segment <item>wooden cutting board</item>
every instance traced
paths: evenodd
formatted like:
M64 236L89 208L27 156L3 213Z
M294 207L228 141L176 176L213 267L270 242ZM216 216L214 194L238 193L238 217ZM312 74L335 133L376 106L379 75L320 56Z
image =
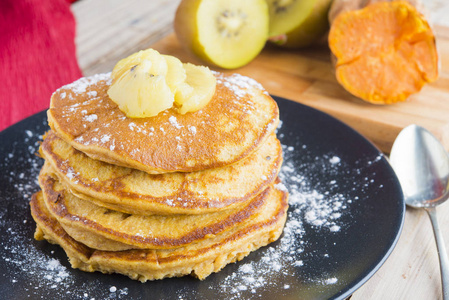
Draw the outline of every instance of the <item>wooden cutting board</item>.
M361 101L344 90L336 81L330 61L329 49L325 46L302 50L287 50L268 45L261 54L247 66L232 71L218 70L226 72L236 72L253 78L260 82L271 94L287 98L315 108L333 116L349 125L369 139L384 152L389 153L393 142L400 130L410 124L418 124L428 129L443 142L445 146L449 151L449 28L443 27L436 27L437 42L441 63L440 77L437 81L424 87L421 92L410 97L407 102L381 106L371 104ZM205 64L194 56L182 49L173 33L152 46L162 53L176 56L184 62L191 62L197 64Z

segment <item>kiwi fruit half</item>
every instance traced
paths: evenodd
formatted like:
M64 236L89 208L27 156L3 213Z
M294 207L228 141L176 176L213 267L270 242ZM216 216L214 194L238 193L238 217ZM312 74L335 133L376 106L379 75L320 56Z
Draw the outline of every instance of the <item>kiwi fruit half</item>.
M263 48L268 37L269 21L268 4L263 0L183 0L178 7L175 17L174 25L176 34L182 45L210 64L229 69L237 68L246 64L256 57Z

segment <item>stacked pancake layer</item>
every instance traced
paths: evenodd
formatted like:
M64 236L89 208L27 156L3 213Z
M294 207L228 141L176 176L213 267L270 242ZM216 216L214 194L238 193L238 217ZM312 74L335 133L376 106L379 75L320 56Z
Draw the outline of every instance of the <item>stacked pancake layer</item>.
M201 279L223 268L226 264L240 260L251 252L276 240L280 235L286 220L287 194L277 177L282 161L281 145L274 132L278 122L278 108L274 101L257 82L240 75L225 75L216 73L217 81L216 94L207 106L199 111L182 115L172 108L152 118L135 119L127 118L107 96L106 91L110 84L109 73L81 79L56 91L52 97L48 118L51 129L41 145L40 152L45 161L39 176L41 191L33 195L30 205L32 214L37 224L35 238L58 244L65 250L73 267L89 272L120 273L141 281L188 275L193 275Z

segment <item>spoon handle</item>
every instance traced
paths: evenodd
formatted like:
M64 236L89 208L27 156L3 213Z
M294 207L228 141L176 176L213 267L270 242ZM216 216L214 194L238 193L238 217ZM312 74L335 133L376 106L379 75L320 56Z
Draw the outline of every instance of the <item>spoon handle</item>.
M431 208L426 208L432 224L438 251L440 263L441 281L442 281L443 299L445 300L449 300L449 262L446 250L441 232L438 223L436 211L435 207L429 207Z

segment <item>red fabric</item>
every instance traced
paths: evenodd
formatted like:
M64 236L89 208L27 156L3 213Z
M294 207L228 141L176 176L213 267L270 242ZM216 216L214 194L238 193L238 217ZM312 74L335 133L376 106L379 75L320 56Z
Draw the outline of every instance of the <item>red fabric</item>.
M79 78L82 74L77 62L74 39L75 35L75 22L74 17L70 10L70 1L64 0L0 0L0 130L24 118L49 107L50 95L58 88Z

